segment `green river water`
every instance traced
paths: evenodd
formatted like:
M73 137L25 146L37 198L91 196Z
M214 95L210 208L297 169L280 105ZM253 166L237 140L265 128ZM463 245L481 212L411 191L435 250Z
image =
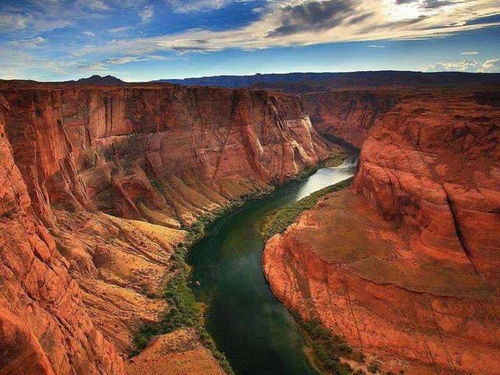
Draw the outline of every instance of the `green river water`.
M197 301L206 303L208 307L206 327L214 339L220 351L224 352L237 375L300 375L317 374L305 355L304 341L296 324L287 310L273 295L264 277L261 260L264 244L264 240L260 232L263 222L269 214L318 190L353 176L355 165L355 158L350 158L337 168L322 168L305 180L290 182L264 198L249 202L213 223L207 229L208 235L197 243L191 250L188 261L193 267L191 285Z

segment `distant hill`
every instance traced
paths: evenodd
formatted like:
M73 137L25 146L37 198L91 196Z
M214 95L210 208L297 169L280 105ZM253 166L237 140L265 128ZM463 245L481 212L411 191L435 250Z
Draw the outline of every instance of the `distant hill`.
M250 76L219 76L179 79L163 79L154 82L165 82L193 86L212 86L234 88L252 87L257 88L271 88L291 92L301 92L322 91L340 88L353 87L416 86L500 86L500 73L478 73L448 72L428 73L405 71L367 71L365 72L335 73L299 73L277 74L258 74Z
M109 75L103 77L103 76L98 75L94 75L92 76L87 78L83 78L76 81L70 81L67 83L74 83L92 85L122 85L127 83L113 76Z

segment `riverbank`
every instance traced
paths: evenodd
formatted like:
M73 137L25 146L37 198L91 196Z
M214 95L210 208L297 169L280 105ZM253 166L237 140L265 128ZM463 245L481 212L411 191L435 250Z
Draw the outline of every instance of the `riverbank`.
M154 337L171 333L180 329L191 328L195 330L204 346L212 353L226 373L233 374L232 369L225 357L217 348L214 342L205 328L204 305L197 302L189 285L190 281L191 268L186 261L189 251L196 243L207 235L207 227L229 215L250 202L262 199L291 183L304 180L317 171L319 167L315 166L300 173L294 179L277 186L271 186L251 196L244 197L209 215L200 218L188 228L185 240L178 245L171 257L172 265L169 274L173 275L167 282L161 296L167 301L168 308L160 322L146 324L140 328L134 338L134 349L130 356L134 357L145 349ZM322 161L321 165L328 163L339 163L340 153Z
M170 272L173 276L167 281L163 293L163 297L166 301L169 309L158 323L151 323L143 325L134 337L134 350L130 353L130 357L134 357L143 351L151 342L154 337L169 334L177 330L189 328L194 329L204 347L209 350L227 375L235 375L225 356L219 350L204 325L204 308L196 301L192 291L189 287L191 268L186 261L189 251L194 244L205 236L207 226L223 217L251 200L256 200L266 196L273 192L276 187L272 187L256 194L233 202L219 210L209 215L200 218L188 228L185 240L177 245L176 249L171 256L172 264Z
M320 198L327 194L344 189L350 186L353 180L352 177L341 182L324 188L315 192L295 203L284 207L267 218L266 219L262 232L266 240L270 238L276 234L281 233L290 225L291 225L302 212L315 206Z
M270 195L247 204L210 224L207 235L192 247L188 261L192 266L192 281L191 286L198 302L206 305L206 328L214 338L219 348L230 360L233 367L238 374L317 374L304 353L304 343L303 338L293 319L286 309L273 295L263 276L261 260L264 241L261 230L262 222L269 214L326 186L350 177L353 171L344 167L320 169L308 177L293 181L279 187Z

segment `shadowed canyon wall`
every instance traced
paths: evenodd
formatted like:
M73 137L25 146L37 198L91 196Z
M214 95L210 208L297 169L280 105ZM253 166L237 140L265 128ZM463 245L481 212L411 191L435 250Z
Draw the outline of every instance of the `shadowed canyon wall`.
M315 128L318 132L326 137L331 137L332 140L339 139L347 142L358 148L360 148L367 137L371 129L375 122L383 118L385 114L394 107L404 94L404 90L395 91L395 90L380 89L378 90L356 90L334 91L314 93L306 93L300 96Z
M353 188L328 195L311 210L305 213L281 235L276 235L267 243L264 258L265 273L275 294L289 307L308 319L318 319L334 333L343 335L349 343L359 348L370 358L374 355L384 360L383 368L395 372L404 369L406 374L497 374L500 354L498 296L500 255L499 128L500 111L495 100L484 100L498 97L498 92L434 90L429 92L404 93L382 111L370 111L369 115L354 115L362 128L370 127L365 141L357 134L344 137L355 144L363 144ZM336 112L332 116L335 130L346 131ZM368 103L386 102L379 98ZM347 94L341 93L340 104Z
M295 97L258 91L182 87L167 85L129 85L117 87L81 87L77 85L15 84L4 82L0 88L0 246L0 374L120 374L124 371L121 357L130 351L133 332L143 323L156 321L168 307L160 295L161 287L172 274L168 272L175 246L185 238L184 228L200 217L215 211L242 197L268 190L328 156L329 148L314 130L299 100ZM220 374L219 366L199 344L184 352L213 362L205 366ZM176 341L194 335L178 333Z

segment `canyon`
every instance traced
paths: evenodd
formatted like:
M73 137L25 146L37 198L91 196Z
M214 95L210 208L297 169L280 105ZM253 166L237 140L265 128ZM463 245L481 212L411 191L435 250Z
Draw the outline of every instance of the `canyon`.
M301 102L294 96L242 89L190 88L166 84L82 85L77 83L47 84L25 81L1 81L0 86L0 310L0 374L111 374L140 373L153 360L158 368L176 373L224 373L194 331L182 330L157 338L140 356L125 360L133 347L133 336L143 324L159 321L169 307L162 296L162 288L174 274L172 256L187 237L187 230L197 219L208 216L246 197L272 190L274 186L292 178L329 156L332 147L313 129Z
M303 213L286 231L271 238L267 243L264 254L264 271L274 293L286 306L308 320L317 320L334 334L342 336L365 355L365 362L381 361L383 370L408 374L498 374L500 353L498 307L500 220L499 164L500 160L498 90L416 89L370 91L350 90L305 94L305 102L313 121L320 132L344 139L362 149L353 187L327 195L312 209Z
M405 79L422 80L422 75L409 76L379 75L380 83L366 83L367 76L295 77L295 82L272 76L277 82L221 77L223 85L254 88L189 87L166 83L125 83L109 77L62 83L41 83L29 81L0 81L0 352L0 374L145 374L152 371L176 374L224 374L224 370L193 328L185 327L153 339L144 351L130 359L136 333L145 325L161 321L171 307L162 295L164 286L175 277L177 251L189 241L189 228L194 224L252 196L263 194L315 167L330 156L344 153L342 146L361 151L353 187L323 196L315 207L301 214L293 225L267 242L263 257L264 272L274 294L285 306L307 320L316 319L334 335L339 335L365 355L365 364L379 360L385 372L412 374L497 374L499 362L498 286L500 258L499 125L500 113L497 75L424 76L428 86L401 85Z

